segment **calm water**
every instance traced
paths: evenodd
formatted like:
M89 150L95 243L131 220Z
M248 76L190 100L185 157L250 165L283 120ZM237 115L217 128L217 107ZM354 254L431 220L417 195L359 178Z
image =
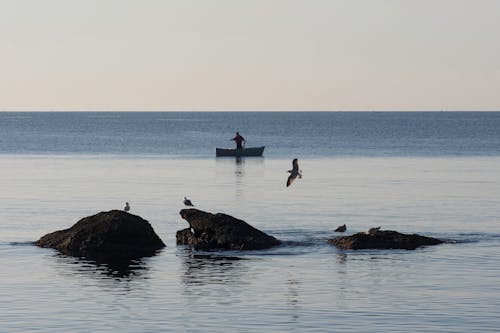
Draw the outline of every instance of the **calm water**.
M0 332L160 332L499 332L500 324L500 113L152 113L0 113ZM157 255L117 267L66 256L29 245L45 233L69 227L81 218L105 210L120 208L129 200L133 212L149 221L168 247ZM175 245L175 232L188 226L178 215L184 195L190 195L200 210L229 213L286 242L272 250L249 252L194 252ZM449 239L448 244L409 251L341 251L325 243L335 227L346 222L350 234L373 226ZM248 139L248 145L266 145L265 158L215 159L214 147L232 146L229 140L237 129ZM298 157L305 176L288 188L284 186L292 157Z
M314 113L308 112L286 113L276 112L272 113L141 113L11 113L1 112L0 117L0 154L88 154L150 155L212 158L215 147L231 146L229 139L233 137L235 131L239 131L246 137L248 146L266 145L266 156L287 158L295 154L302 157L373 156L496 156L500 155L500 112L422 113L388 113L378 112L356 113Z

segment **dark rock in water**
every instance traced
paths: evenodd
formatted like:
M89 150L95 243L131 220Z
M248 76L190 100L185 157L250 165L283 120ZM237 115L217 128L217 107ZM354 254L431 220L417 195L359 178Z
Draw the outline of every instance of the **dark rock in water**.
M195 209L184 209L180 211L180 216L190 224L190 228L178 231L176 237L178 245L190 245L199 250L213 250L217 249L232 250L256 250L269 248L281 244L279 240L256 229L245 222L228 215L220 213L214 214Z
M373 234L359 233L349 236L344 236L331 239L328 240L329 243L333 244L342 249L402 249L413 250L420 246L435 245L443 243L443 241L435 238L423 236L415 234L410 235L388 230L384 231L380 230Z
M153 255L158 250L166 246L155 232L149 222L138 216L134 215L118 210L114 210L107 212L103 212L82 219L68 229L53 232L43 236L34 244L41 247L47 247L56 249L68 255L92 258L117 259L136 258Z

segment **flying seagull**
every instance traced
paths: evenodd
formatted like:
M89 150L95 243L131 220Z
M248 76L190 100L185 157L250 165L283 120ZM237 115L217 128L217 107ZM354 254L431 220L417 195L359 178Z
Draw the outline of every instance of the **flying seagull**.
M288 170L288 171L290 174L290 175L287 180L286 186L289 187L296 178L302 178L302 170L299 170L298 161L298 160L296 157L292 162L292 166L293 166L292 170Z
M378 233L381 227L379 226L380 227L371 228L366 231L365 234L369 235L373 235Z
M335 232L345 232L346 230L346 224L344 224L340 226L335 229Z
M128 202L127 201L123 210L126 212L130 211L130 206Z
M192 200L190 200L186 197L185 196L183 202L185 206L194 206L191 201Z

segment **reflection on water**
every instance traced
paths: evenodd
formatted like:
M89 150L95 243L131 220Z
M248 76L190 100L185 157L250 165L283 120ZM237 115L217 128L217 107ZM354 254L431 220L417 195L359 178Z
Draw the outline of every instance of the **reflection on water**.
M54 256L56 259L58 264L58 268L68 269L72 274L76 274L93 278L112 278L116 280L131 280L131 279L143 276L148 269L147 263L145 262L146 258L133 259L111 260L102 260L74 257L68 256L57 252Z
M247 290L254 280L248 270L251 261L237 257L220 254L204 253L198 253L187 251L183 255L182 260L184 269L182 275L181 282L183 286L182 291L189 306L196 306L201 302L205 302L209 299L209 303L221 306L232 306L241 302L242 296Z
M242 258L230 256L225 256L214 254L200 254L186 248L186 255L182 258L184 259L183 263L185 269L182 281L186 285L197 285L220 284L232 284L239 283L246 267L241 264Z
M228 181L234 180L234 196L238 201L245 200L246 187L250 182L254 182L252 178L263 178L264 174L264 159L261 157L233 157L229 158L216 158L216 170L217 176Z
M245 159L241 157L236 157L235 159L235 163L236 167L235 174L237 177L243 177L245 174L244 163L245 165Z
M245 159L241 157L236 157L235 160L235 177L236 175L235 182L235 197L242 199L244 195L244 181L243 179L245 175Z
M336 261L338 264L342 264L345 265L347 261L347 253L343 252L338 252L336 255Z
M288 278L287 281L288 292L286 296L287 301L288 305L288 311L291 317L291 322L296 322L299 317L300 306L299 305L299 293L301 288L299 280L294 278Z
M242 157L234 157L229 158L216 158L217 169L217 173L222 175L226 175L233 172L237 179L245 177L247 174L254 175L257 171L260 175L263 170L264 157L248 157L250 158Z

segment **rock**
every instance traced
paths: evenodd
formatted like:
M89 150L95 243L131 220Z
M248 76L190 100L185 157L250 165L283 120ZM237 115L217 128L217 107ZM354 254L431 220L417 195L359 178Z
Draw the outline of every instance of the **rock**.
M184 209L180 211L180 216L189 223L190 228L178 231L176 237L178 245L190 245L199 250L213 250L217 249L232 250L256 250L269 248L281 244L281 242L272 236L266 234L243 221L222 213L213 214L196 209Z
M435 245L443 243L443 241L435 238L423 236L415 234L403 234L395 231L385 230L379 230L377 233L369 234L363 232L348 236L336 237L327 241L332 244L333 244L342 249L400 249L413 250L420 246Z
M92 258L104 258L117 259L136 258L147 256L154 255L156 251L166 246L155 232L149 222L138 216L134 215L118 210L113 210L108 212L103 212L82 219L68 229L53 232L46 235L35 242L36 246L53 248L58 250L65 254L76 256Z

